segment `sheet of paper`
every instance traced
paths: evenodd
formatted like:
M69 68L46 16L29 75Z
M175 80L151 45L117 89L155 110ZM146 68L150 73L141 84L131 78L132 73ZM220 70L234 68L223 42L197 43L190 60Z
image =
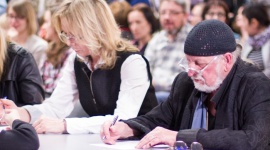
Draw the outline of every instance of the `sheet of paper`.
M94 144L89 144L97 147L109 148L110 149L127 150L136 150L135 146L137 145L139 141L117 141L115 145L110 145L102 143ZM160 145L153 146L156 148L167 148L170 146L162 144Z
M9 126L0 126L0 132L3 130L7 130L5 129Z

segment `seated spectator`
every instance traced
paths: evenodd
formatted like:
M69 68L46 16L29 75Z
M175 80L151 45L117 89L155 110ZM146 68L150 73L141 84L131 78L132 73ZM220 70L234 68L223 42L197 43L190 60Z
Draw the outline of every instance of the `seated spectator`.
M44 54L45 56L45 51L47 48L47 42L42 39L36 35L37 29L37 20L34 8L33 7L31 2L27 0L13 0L8 3L7 12L7 16L9 24L10 30L9 28L8 34L13 42L20 45L26 49L26 50L32 54L38 66L40 63L41 58Z
M127 17L130 10L131 10L131 6L128 2L124 0L125 1L114 1L111 3L109 5L113 15L121 31L121 36L126 39L129 40L133 40L133 38L130 29L129 29Z
M41 58L40 68L40 72L43 82L43 84L45 92L45 97L50 97L58 82L58 81L62 75L62 71L64 67L67 63L67 59L69 55L72 51L65 43L60 40L56 31L52 24L51 19L52 14L56 11L56 7L55 6L45 11L44 18L44 22L42 26L41 27L45 32L44 39L48 41L49 43L48 48L46 52L46 58L45 56Z
M120 119L126 119L135 117L138 115L142 115L150 111L157 103L153 87L151 84L151 75L147 60L143 56L139 54L138 49L129 42L121 38L121 33L106 2L102 0L65 0L58 8L54 14L53 21L61 40L71 47L76 53L71 54L67 60L68 64L63 70L63 74L50 98L45 100L41 105L27 106L18 109L23 120L32 123L38 133L95 133L99 132L100 126L105 120L113 118L113 115L118 115ZM70 114L79 99L85 112L91 117L87 118L64 118ZM5 104L11 108L17 108L11 101L5 101Z
M0 28L0 44L1 42L0 49L1 49L0 56L1 57L0 62L0 76L1 80L0 85L0 98L6 97L11 100L13 100L15 104L19 106L28 105L39 104L43 101L44 97L44 92L42 86L42 81L36 64L33 56L20 46L11 43L7 40L5 36L5 32Z
M37 150L39 147L39 140L36 132L32 125L29 124L20 120L20 116L17 110L13 109L4 109L6 110L1 109L1 111L5 111L5 115L0 117L3 119L0 119L1 122L5 122L5 124L9 125L11 129L7 130L2 130L0 133L0 139L1 137L0 144L0 149L3 150ZM0 106L2 109L2 103Z
M152 36L155 32L159 30L159 23L157 19L155 17L150 7L146 6L139 6L139 4L135 6L134 6L128 14L128 19L129 27L133 36L134 40L134 45L136 45L139 49L141 54L144 55L145 50L149 41L151 40Z
M244 23L244 27L247 32L248 32L249 36L249 37L248 41L244 44L242 53L242 57L243 59L247 59L251 61L258 66L258 67L264 74L270 78L270 26L270 22L267 11L266 7L262 4L258 3L251 3L244 6L243 15Z
M184 55L184 42L186 38L187 34L188 34L192 27L187 23L186 3L181 1L171 0L162 0L159 9L160 18L160 22L162 29L160 32L156 33L153 37L149 42L145 51L145 56L149 61L150 66L153 77L153 84L155 88L158 101L160 103L167 100L172 83L177 74L181 71L177 65L179 61Z
M177 141L185 141L189 147L192 142L198 142L202 144L204 149L227 150L237 150L270 149L269 141L270 131L268 124L270 124L270 92L270 80L253 65L244 61L239 57L241 46L236 44L234 36L230 27L224 23L217 20L207 20L199 23L194 27L187 37L184 50L186 55L186 59L182 61L181 65L186 72L180 73L175 80L168 100L161 104L145 115L119 122L110 127L110 122L106 122L101 129L101 137L105 136L104 143L114 144L117 139L134 138L142 138L136 148L140 149L142 148L146 149L160 143L172 146Z

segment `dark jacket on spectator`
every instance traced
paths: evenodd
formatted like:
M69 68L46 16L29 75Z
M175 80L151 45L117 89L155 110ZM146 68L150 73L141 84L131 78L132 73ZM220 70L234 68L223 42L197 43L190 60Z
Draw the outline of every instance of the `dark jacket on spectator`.
M8 53L7 60L4 65L4 73L1 80L0 85L0 98L6 97L10 100L14 101L17 106L39 104L43 101L44 97L44 91L42 87L42 80L36 63L32 55L26 51L26 50L19 46L14 44L9 44L8 49Z

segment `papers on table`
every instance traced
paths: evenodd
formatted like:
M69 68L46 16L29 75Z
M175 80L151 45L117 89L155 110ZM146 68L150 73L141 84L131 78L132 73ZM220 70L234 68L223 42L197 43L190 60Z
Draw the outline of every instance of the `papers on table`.
M93 146L106 148L111 149L126 150L133 150L137 149L134 147L140 142L138 141L117 141L115 145L110 145L102 143L94 144L89 144ZM154 148L165 148L163 149L170 147L167 145L162 144L154 146Z

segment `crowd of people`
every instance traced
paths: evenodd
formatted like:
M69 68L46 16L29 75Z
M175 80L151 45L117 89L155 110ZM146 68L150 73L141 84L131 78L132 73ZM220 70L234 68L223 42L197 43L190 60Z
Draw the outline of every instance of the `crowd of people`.
M149 148L157 144L164 143L172 147L176 141L184 141L189 145L194 141L199 142L207 149L269 149L269 141L270 131L265 124L270 124L270 96L267 91L270 90L270 25L269 4L252 0L243 0L233 4L226 0L188 0L184 1L174 0L137 0L130 1L106 0L57 0L41 1L37 3L33 0L12 0L0 2L0 93L1 103L6 109L6 114L0 118L1 123L12 126L12 130L0 132L0 136L6 132L10 135L8 140L20 138L22 142L33 139L33 144L28 142L30 149L38 149L38 139L36 134L57 133L81 134L94 133L100 133L104 143L113 144L119 139L141 139L136 148ZM76 114L72 118L68 117L76 109L85 112L88 116L84 118ZM22 127L29 139L18 137L17 129ZM120 120L112 127L111 122L116 114ZM76 103L80 103L80 107L76 107Z

